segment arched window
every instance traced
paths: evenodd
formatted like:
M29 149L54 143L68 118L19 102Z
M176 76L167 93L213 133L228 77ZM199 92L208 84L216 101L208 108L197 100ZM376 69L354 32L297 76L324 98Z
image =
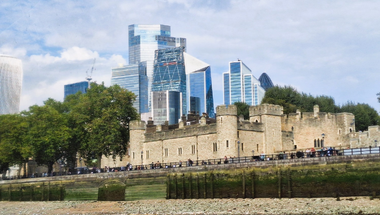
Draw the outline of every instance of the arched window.
M317 142L317 146L320 147L320 140L318 138Z
M314 141L314 147L317 147L317 143L315 138Z
M291 130L294 131L294 127L292 125Z
M321 147L324 147L324 140L322 138L321 143Z

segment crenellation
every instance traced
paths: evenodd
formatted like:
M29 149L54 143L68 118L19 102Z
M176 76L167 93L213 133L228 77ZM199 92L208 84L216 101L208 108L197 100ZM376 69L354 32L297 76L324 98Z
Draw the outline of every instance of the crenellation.
M219 116L228 115L237 116L237 107L235 105L231 105L225 106L227 105L219 105L218 107L217 105L216 112L217 116Z
M256 106L251 106L249 109L249 116L252 117L259 115L264 115L262 114L269 115L276 115L281 116L283 113L283 107L279 105L269 104L264 104Z
M252 122L252 123L248 121L240 121L238 124L238 128L236 129L240 130L253 131L262 132L264 131L263 124L261 123Z
M130 122L129 125L130 130L145 130L146 125L145 121L134 120Z

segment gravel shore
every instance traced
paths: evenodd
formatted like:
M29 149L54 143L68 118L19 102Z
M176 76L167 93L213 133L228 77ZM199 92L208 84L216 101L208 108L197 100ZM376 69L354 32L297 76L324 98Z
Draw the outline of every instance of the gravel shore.
M309 199L303 198L285 199L214 199L170 200L145 200L135 201L113 202L81 201L47 202L0 202L0 214L348 214L380 214L380 200L376 199L372 200L368 197L352 197L350 198L342 198L338 201L334 198L317 198Z

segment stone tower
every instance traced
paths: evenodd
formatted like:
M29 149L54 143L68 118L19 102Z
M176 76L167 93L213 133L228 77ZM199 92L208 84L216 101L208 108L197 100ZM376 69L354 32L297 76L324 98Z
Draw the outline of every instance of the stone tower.
M267 154L275 153L275 151L282 150L282 142L281 119L281 115L283 114L283 110L282 106L270 104L264 104L256 106L251 106L249 110L250 118L250 122L257 122L263 124L264 132L263 143L262 148L264 153Z
M217 137L218 155L222 157L226 156L229 157L233 157L238 154L237 149L238 140L237 133L237 124L238 120L237 113L237 107L234 105L221 105L216 108Z
M134 165L140 165L142 161L140 152L143 151L143 144L145 140L145 133L146 125L145 121L141 121L135 120L130 122L130 140L128 153L129 157L129 162Z

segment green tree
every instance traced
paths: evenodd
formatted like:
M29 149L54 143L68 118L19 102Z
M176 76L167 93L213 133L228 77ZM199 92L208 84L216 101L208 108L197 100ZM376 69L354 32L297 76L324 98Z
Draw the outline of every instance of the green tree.
M375 109L371 107L367 104L362 104L360 103L356 104L352 102L348 102L340 108L340 112L349 112L354 114L355 116L355 125L356 131L363 131L368 129L368 126L375 125L379 125L380 123L380 118L378 114Z
M237 106L237 113L238 117L241 115L245 116L244 117L244 119L249 119L249 108L250 106L244 102L236 102L233 104Z
M0 166L1 171L3 175L10 165L19 165L24 164L24 175L26 175L26 164L28 160L32 155L31 148L29 145L25 144L25 140L26 134L28 130L28 124L25 118L18 114L9 114L5 115L0 115Z
M68 141L70 137L69 129L67 126L67 119L55 109L48 105L40 106L34 105L29 108L29 111L21 112L27 119L29 127L26 139L26 143L32 147L33 157L36 162L40 165L48 165L48 173L51 173L53 168L54 163L59 159L63 158L64 153L69 147Z
M80 142L80 146L79 151L81 156L85 157L88 164L90 164L92 160L99 158L103 155L107 157L111 156L115 159L117 155L121 158L126 154L129 138L128 125L131 120L139 119L138 111L133 106L133 102L137 97L131 92L116 85L110 87L106 87L102 84L92 83L86 94L80 95L78 103L74 104L70 113L70 119L74 120L73 125L74 132Z
M301 102L301 95L297 90L290 86L281 87L277 86L270 88L266 91L266 92L264 97L261 103L266 103L279 105L283 106L283 112L286 114L297 112L296 111L297 108L301 108L299 106ZM302 109L301 109L301 111L307 111Z

